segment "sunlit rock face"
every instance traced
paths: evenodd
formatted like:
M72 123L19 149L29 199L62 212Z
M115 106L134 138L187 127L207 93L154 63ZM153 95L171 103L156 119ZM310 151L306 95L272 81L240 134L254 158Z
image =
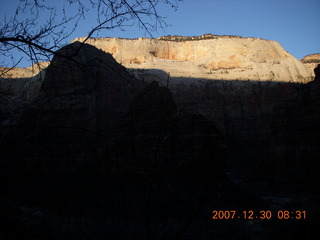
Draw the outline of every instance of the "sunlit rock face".
M174 39L170 38L152 39L143 38L135 39L103 38L89 39L85 42L91 44L104 51L111 53L116 60L128 68L151 69L160 69L170 74L175 77L185 77L215 79L238 80L284 81L301 82L311 80L311 75L303 64L282 48L280 44L274 41L266 40L255 38L248 38L225 36L213 36L207 39L198 38L193 40L188 38ZM84 38L79 38L74 40L84 41Z
M314 70L320 63L320 55L319 53L317 54L311 54L306 56L301 59L301 62L305 65L308 70L312 75L312 77L314 77L316 76Z

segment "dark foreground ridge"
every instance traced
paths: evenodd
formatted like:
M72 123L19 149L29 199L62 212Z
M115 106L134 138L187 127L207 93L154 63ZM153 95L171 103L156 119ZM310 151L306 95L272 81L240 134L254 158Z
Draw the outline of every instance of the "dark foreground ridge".
M246 131L239 135L239 141L230 141L228 127L234 123L231 108L234 101L231 97L224 99L224 109L226 132L222 133L215 121L192 108L196 105L205 109L206 99L186 108L181 108L188 103L185 93L173 92L155 82L149 84L136 79L109 55L92 46L76 42L61 49L59 53L68 56L67 58L54 57L48 69L38 97L33 102L21 109L14 109L10 112L1 111L0 168L0 239L160 239L319 239L318 224L320 213L319 191L317 185L319 166L319 104L320 92L318 72L315 81L308 84L294 87L288 96L271 110L272 120L270 139L267 146L259 146L259 150L265 148L269 150L261 152L258 164L253 164L255 159L242 162L243 156L237 156L236 147L241 148L241 141L253 133L245 124L241 125ZM249 219L242 218L213 220L213 210L236 210L238 214L248 211L270 210L274 217L269 220L257 218ZM276 214L278 210L306 211L307 219L277 219ZM229 173L236 168L251 169L245 178L240 174ZM189 89L195 96L205 89ZM246 111L245 102L241 103L242 111ZM212 89L219 95L218 89Z

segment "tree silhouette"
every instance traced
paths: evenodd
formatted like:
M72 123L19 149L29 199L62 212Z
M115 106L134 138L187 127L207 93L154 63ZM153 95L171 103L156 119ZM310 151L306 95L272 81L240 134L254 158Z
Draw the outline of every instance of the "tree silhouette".
M49 5L54 3L43 0L21 0L13 16L8 20L5 16L0 23L0 50L1 66L12 65L7 68L1 68L0 73L0 77L4 77L13 67L17 66L22 59L14 59L14 51L22 52L33 63L50 60L56 52L79 27L80 22L87 17L89 11L95 11L97 18L96 24L88 29L88 33L84 42L98 32L109 30L116 28L122 29L129 26L137 25L144 30L146 34L152 37L152 33L159 28L163 28L167 26L165 19L158 11L159 7L163 5L170 7L176 10L178 6L178 2L183 0L67 0L64 5ZM46 21L39 22L40 16L46 16Z

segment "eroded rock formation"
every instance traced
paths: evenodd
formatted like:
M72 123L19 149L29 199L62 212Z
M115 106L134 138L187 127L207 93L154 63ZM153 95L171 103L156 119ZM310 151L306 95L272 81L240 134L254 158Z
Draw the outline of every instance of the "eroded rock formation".
M112 54L116 60L128 68L151 69L161 69L175 77L200 78L213 79L264 80L300 82L310 80L310 75L305 66L281 47L278 42L254 38L245 38L224 36L200 40L180 40L146 39L144 38L134 39L103 38L89 39L86 42ZM83 41L85 38L77 38L76 41Z
M1 129L3 133L2 137L3 160L7 158L15 161L8 161L10 165L23 168L69 168L95 162L103 148L106 141L114 136L117 119L125 114L128 109L131 99L129 84L133 85L132 76L108 54L90 45L76 42L61 49L58 53L65 56L65 58L55 56L46 71L45 77L39 93L35 100L28 105L26 110L22 110L19 114L13 115Z
M320 148L319 140L320 136L320 129L319 125L320 117L320 85L319 76L320 64L315 70L315 80L307 84L298 86L295 89L284 101L278 103L273 110L273 117L274 115L272 130L272 145L271 143L269 154L262 163L261 171L265 173L269 179L271 174L275 174L277 181L284 181L303 184L309 189L313 191L318 191L316 184L320 168L319 160Z
M27 109L13 109L19 114L8 117L0 110L0 178L5 184L0 184L0 238L19 239L23 238L44 239L103 239L107 237L121 239L135 238L164 239L271 239L304 239L319 239L318 223L319 215L319 192L317 184L319 168L319 75L309 84L250 81L197 81L188 86L182 84L171 91L154 82L139 92L144 84L135 79L109 55L89 45L81 46L76 42L59 50L74 60L55 57L48 68L39 94L35 94L35 100L26 105ZM300 209L307 212L307 219L276 220L277 211ZM273 213L272 221L257 219L244 219L241 214L249 209L257 213L265 208ZM227 175L232 182L223 177L228 156L228 169L251 169L255 178ZM236 210L240 219L213 220L211 213L215 210ZM227 151L222 137L216 126L223 130L223 135L227 137ZM34 169L47 170L58 169L64 171L29 171ZM8 168L25 170L13 174ZM88 171L65 171L79 167ZM309 187L301 189L301 183ZM260 159L260 168L255 168ZM171 181L180 177L182 181ZM170 78L169 86L175 80Z
M4 67L0 67L0 92L8 92L10 97L11 98L15 98L15 100L33 100L38 96L41 85L45 74L45 70L49 64L49 62L39 62L27 68L20 68L16 67L11 69Z
M301 61L311 73L313 77L315 77L314 70L318 65L319 63L320 65L320 54L312 54L308 55L301 59Z
M216 127L215 123L198 114L184 113L177 114L176 107L170 92L167 88L161 87L155 82L153 82L136 96L126 117L120 124L117 137L116 137L108 150L109 154L108 162L109 168L116 172L138 173L140 175L153 175L156 177L168 176L167 177L184 179L188 178L193 179L203 178L204 179L221 179L224 175L226 163L226 150L224 140Z
M29 104L26 109L15 115L1 128L3 134L0 144L3 155L1 167L17 169L49 169L57 169L61 170L72 169L92 168L112 172L145 175L194 177L198 176L208 179L220 179L224 176L226 155L224 141L214 122L198 114L179 114L169 88L159 87L158 83L154 82L133 97L144 84L135 78L122 66L117 63L111 55L99 50L93 46L75 42L63 48L58 52L61 57L56 56L48 67L39 94L34 101Z

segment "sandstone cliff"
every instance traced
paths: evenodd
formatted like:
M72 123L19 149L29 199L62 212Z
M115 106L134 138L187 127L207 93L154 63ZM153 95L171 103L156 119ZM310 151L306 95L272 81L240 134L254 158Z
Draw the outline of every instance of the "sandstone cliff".
M301 59L301 61L306 67L312 75L314 77L315 77L314 70L317 66L319 63L320 65L320 53L316 54L312 54L308 55Z
M17 105L22 104L26 101L29 102L33 100L37 97L44 78L46 69L51 62L38 62L27 68L21 68L17 67L10 69L11 68L1 67L0 70L0 94L3 101L0 102L0 107L5 108L9 107L10 108Z
M256 38L247 38L223 36L200 40L152 39L143 38L135 39L104 38L88 39L86 43L91 44L107 52L111 53L116 60L128 68L139 69L160 69L174 77L200 78L211 79L242 80L283 81L302 82L311 80L311 75L304 65L282 48L280 44L274 41L265 40ZM73 41L84 41L86 38L78 38Z

